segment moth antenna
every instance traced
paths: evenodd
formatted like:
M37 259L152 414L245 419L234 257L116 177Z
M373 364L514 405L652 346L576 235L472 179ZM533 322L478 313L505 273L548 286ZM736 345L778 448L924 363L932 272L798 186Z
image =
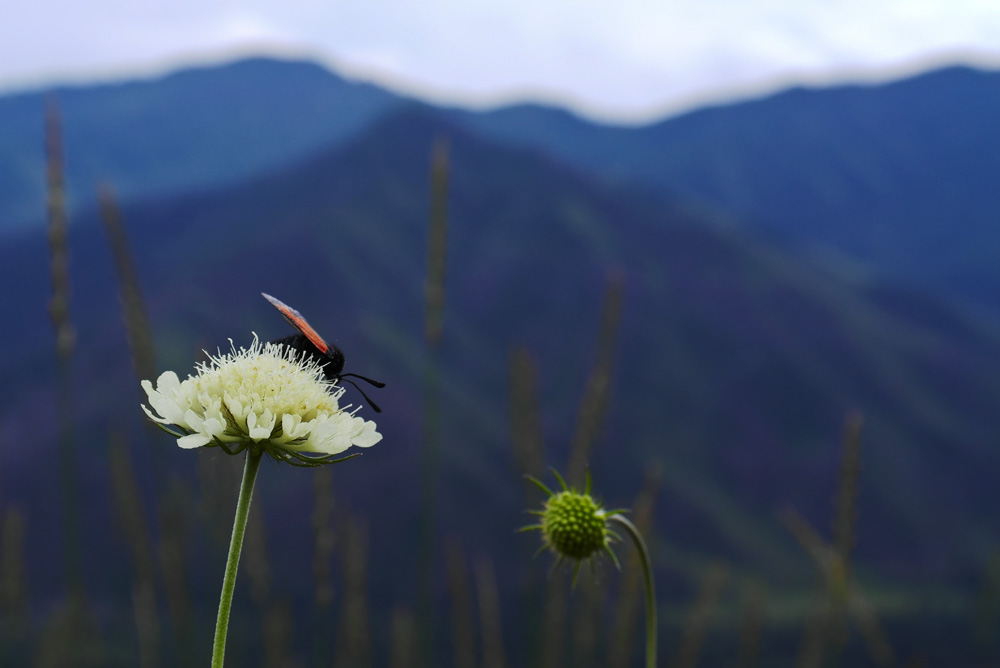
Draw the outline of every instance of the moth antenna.
M353 373L347 373L345 374L339 374L338 377L342 378L348 376L354 377L367 382L377 388L381 388L385 387L385 383L378 381ZM357 387L356 383L354 387Z
M338 376L338 379L341 379L355 387L362 395L376 413L382 413L381 409L374 401L370 399L364 391L353 381L348 379L344 379L343 376ZM353 376L356 374L344 374Z

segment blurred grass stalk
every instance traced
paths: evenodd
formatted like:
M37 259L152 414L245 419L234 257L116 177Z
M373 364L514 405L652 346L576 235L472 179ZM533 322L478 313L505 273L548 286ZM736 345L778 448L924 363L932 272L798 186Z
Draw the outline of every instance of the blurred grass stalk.
M441 445L441 400L440 395L441 347L445 298L447 237L447 205L449 166L449 144L445 138L437 138L432 149L430 177L430 202L427 274L425 288L425 330L426 362L424 372L423 442L420 469L421 503L417 575L422 663L427 666L434 666L434 639L435 635L434 586L435 519L438 476L438 463Z
M509 402L511 437L518 472L522 475L528 475L540 479L544 473L545 450L544 439L539 408L538 375L537 363L525 348L516 348L511 352L509 364ZM538 493L534 486L526 486L525 508L535 507L534 499Z
M155 380L155 347L152 333L134 262L130 250L120 212L112 185L105 183L98 188L98 199L104 228L107 235L118 282L125 326L135 372L139 379Z
M712 563L703 578L699 592L692 606L680 641L680 645L674 659L671 664L673 668L695 668L710 625L711 619L728 579L728 567L721 563Z
M513 447L515 465L518 475L540 479L544 474L545 446L540 411L537 362L525 348L517 347L510 352L508 371L510 436ZM561 643L565 614L565 601L561 599L556 605L563 605L562 613L546 604L552 583L540 587L536 570L528 569L520 585L520 628L527 641L528 653L536 658L539 665L551 665L552 657L558 657L560 651L551 647L553 643ZM523 508L535 508L539 490L535 485L525 485ZM557 616L552 620L552 628L547 628L550 624L546 610Z
M554 577L550 573L546 585L543 625L543 638L539 665L543 668L560 668L563 664L568 609L569 583L565 578Z
M79 483L77 477L72 368L75 343L75 331L69 315L70 289L68 234L61 120L57 101L53 96L47 100L45 119L45 146L47 169L48 238L51 256L50 269L53 291L49 312L55 333L57 372L57 409L60 479L62 495L64 530L65 585L69 598L83 598L83 581L81 561L81 533L79 513Z
M741 617L739 647L737 668L757 668L760 662L762 638L766 612L765 608L767 592L765 585L758 581L751 581L745 587L743 595L743 609Z
M784 512L781 518L786 527L816 564L820 576L814 608L807 618L798 663L799 668L817 668L823 664L824 657L830 655L836 663L848 642L847 618L852 617L866 640L868 654L877 665L884 666L894 663L894 654L874 610L852 573L850 558L855 539L854 528L857 519L856 504L860 473L860 457L862 416L853 412L845 420L842 443L842 458L833 523L834 544L830 546L794 509Z
M595 359L581 401L574 433L568 467L567 481L572 485L583 488L594 442L599 434L607 411L610 384L616 348L616 342L624 295L624 277L616 272L609 277L602 306Z
M991 555L984 570L982 583L976 604L973 630L976 641L984 648L992 649L996 645L997 627L1000 622L1000 551L994 551Z
M503 668L507 665L504 648L500 604L496 576L492 560L486 555L476 560L474 567L482 638L482 668Z
M267 543L268 543L263 511L248 516L241 563L249 581L251 599L257 609L260 622L260 637L263 643L264 665L268 668L277 668L285 665L287 658L287 646L292 624L290 608L276 600L272 600L272 572Z
M151 667L158 665L160 652L159 624L153 567L155 561L151 539L145 525L144 503L135 475L127 442L122 434L112 433L110 440L110 465L116 504L125 537L133 556L133 609L136 627L140 666ZM124 319L135 372L139 379L153 379L154 357L152 339L116 202L110 185L103 185L98 190L98 197L105 230L108 236L119 285Z
M397 604L392 611L391 626L391 639L389 663L389 668L416 668L417 663L416 644L416 621L412 610L402 605Z
M314 470L314 510L311 520L315 538L313 565L314 589L314 632L313 665L318 666L330 665L331 644L330 635L327 631L330 625L334 592L332 569L332 562L336 545L336 534L333 529L335 502L333 490L333 478L332 467L319 467Z
M184 507L190 504L193 493L189 486L175 479L159 499L157 505L157 515L160 527L159 556L166 600L172 626L174 630L175 646L179 665L191 665L196 650L194 632L195 627L190 600L188 581L184 559L188 533L186 522L192 514Z
M595 440L599 434L607 409L617 336L624 296L624 276L615 271L609 277L602 305L595 360L580 403L569 459L567 480L582 487ZM523 474L540 477L544 463L544 439L538 408L537 365L526 350L516 348L511 354L509 370L511 425L511 434L516 462ZM550 577L545 588L538 663L542 668L557 668L563 664L568 616L567 583L560 578ZM596 654L599 624L607 592L605 587L591 582L585 589L586 602L577 608L573 620L573 657L575 665L587 665ZM526 498L525 508L533 506L531 499Z
M155 504L160 525L159 558L174 635L178 660L183 663L192 660L194 645L186 574L184 566L185 536L182 517L186 515L177 507L192 495L183 483L176 480L166 481L167 468L161 448L153 447L150 451L153 464L155 486L154 493L159 495ZM108 239L119 288L123 317L134 370L139 380L155 380L155 344L140 284L116 197L111 184L102 184L98 189L98 198L102 221ZM141 492L137 488L131 502L135 504L140 517L144 516ZM156 609L155 588L150 590L152 610ZM123 444L121 452L128 454L127 444Z
M56 408L58 427L59 474L63 517L65 585L67 598L64 606L48 619L42 634L36 660L38 666L56 666L98 665L102 658L101 640L86 601L82 568L82 540L80 514L80 496L76 457L75 408L73 393L73 361L75 346L75 331L69 315L70 289L68 229L61 118L56 97L49 97L46 102L45 117L45 151L47 170L48 239L51 257L50 266L53 294L49 304L49 312L55 333L57 374L56 389Z
M602 304L595 358L584 391L577 416L568 465L568 479L571 485L584 486L593 446L600 433L609 404L610 385L615 357L617 336L624 294L624 278L616 271L609 276ZM574 608L572 635L574 664L586 668L591 665L597 653L597 642L607 591L606 586L598 582L596 576L581 585L578 595L583 599Z
M573 608L572 631L571 635L573 642L573 666L581 668L590 668L594 666L598 653L598 640L602 635L603 615L608 594L607 579L597 577L596 566L592 577L584 577L578 584L575 594L577 600Z
M452 621L452 631L451 635L454 653L454 668L476 668L476 646L472 597L468 582L468 574L463 547L459 538L453 536L446 543L445 550L446 568L450 598L452 603L451 617Z
M149 533L146 527L141 496L129 452L127 442L121 433L113 432L109 439L110 467L115 503L126 542L131 552L133 567L132 601L139 655L139 667L144 668L155 668L159 663L160 650L159 625L155 587L154 557Z
M30 622L30 616L25 553L25 514L20 508L12 506L6 509L3 516L2 533L2 552L0 556L0 598L2 602L4 619L3 632L0 636L4 644L0 656L10 665L17 665L27 663Z
M343 579L345 586L340 617L340 630L336 653L337 657L336 666L340 668L365 668L372 665L371 634L369 620L369 606L367 592L368 558L368 532L367 523L361 519L346 517L344 523L344 550L342 555Z

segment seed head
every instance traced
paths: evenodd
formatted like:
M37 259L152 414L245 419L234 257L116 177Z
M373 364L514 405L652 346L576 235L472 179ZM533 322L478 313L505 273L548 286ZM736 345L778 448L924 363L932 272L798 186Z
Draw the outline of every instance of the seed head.
M611 547L611 541L621 539L608 525L608 518L624 510L605 510L590 494L591 480L588 472L585 489L582 493L568 486L558 472L552 471L563 489L555 493L534 477L528 476L530 480L549 495L542 511L528 511L540 517L539 523L523 527L521 531L538 530L542 532L543 545L540 551L549 550L556 555L558 564L567 559L574 563L574 584L582 562L591 560L603 552L609 556L616 567L620 568L619 562Z

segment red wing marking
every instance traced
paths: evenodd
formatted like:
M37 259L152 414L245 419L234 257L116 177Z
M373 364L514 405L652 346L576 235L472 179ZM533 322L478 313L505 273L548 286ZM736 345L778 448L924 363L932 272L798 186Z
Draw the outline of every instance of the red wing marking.
M316 331L312 328L301 314L295 309L274 297L265 293L261 293L263 297L269 301L285 318L285 319L297 329L323 354L327 354L331 348Z

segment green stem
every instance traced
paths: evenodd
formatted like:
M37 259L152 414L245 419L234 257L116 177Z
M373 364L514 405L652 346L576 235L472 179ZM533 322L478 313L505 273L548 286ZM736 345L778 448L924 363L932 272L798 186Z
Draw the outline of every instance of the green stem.
M247 453L226 568L217 619L211 667L222 668L224 659L227 632L240 555L256 477L263 454L263 448L248 448Z
M629 535L633 541L639 553L645 581L646 605L646 623L647 638L646 647L646 668L655 668L657 659L657 620L655 588L651 563L647 547L638 529L632 522L622 515L614 514L607 518L607 522L619 524Z

